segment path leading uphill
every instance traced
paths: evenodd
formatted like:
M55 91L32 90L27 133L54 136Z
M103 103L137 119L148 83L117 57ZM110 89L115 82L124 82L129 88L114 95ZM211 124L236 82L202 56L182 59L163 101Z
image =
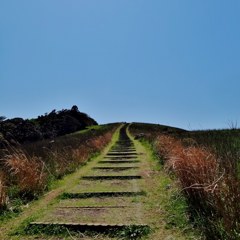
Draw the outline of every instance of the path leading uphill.
M0 229L0 239L49 239L53 240L62 239L97 239L102 240L123 238L126 239L136 239L142 235L144 239L159 240L169 240L198 239L189 235L178 229L166 229L166 223L169 213L167 213L166 206L171 204L172 196L175 192L173 187L169 188L169 184L172 182L153 158L149 149L148 150L140 143L132 138L128 132L128 125L123 125L119 132L119 137L117 141L107 148L102 155L91 161L74 173L65 177L62 181L61 185L54 190L46 194L43 198L29 206L19 217L10 221L8 225ZM171 212L171 222L174 218L174 212ZM145 236L149 231L150 228L150 233Z
M51 225L58 226L63 226L71 230L85 231L87 230L99 232L106 232L131 228L139 231L149 228L143 218L142 200L146 195L145 189L141 189L141 182L143 177L140 172L142 161L138 158L138 154L132 141L126 133L126 126L121 127L119 139L116 143L103 159L101 159L88 171L86 175L81 177L78 184L74 185L60 196L61 200L54 205L50 211L38 220L31 223L31 226L47 227Z

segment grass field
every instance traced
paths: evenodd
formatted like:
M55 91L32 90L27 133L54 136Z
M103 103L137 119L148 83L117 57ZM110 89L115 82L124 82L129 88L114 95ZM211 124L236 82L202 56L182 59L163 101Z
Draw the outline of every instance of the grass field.
M98 167L93 168L90 176L92 180L87 179L88 173L84 171L85 178L81 182L81 186L74 186L70 181L64 191L68 193L81 194L84 188L93 192L116 191L133 191L132 186L129 182L133 183L135 180L115 180L103 182L95 177L112 177L120 175L126 176L140 175L144 178L136 180L148 192L149 199L142 204L147 213L146 219L155 231L149 235L153 239L158 239L162 237L176 236L180 239L226 239L235 240L240 239L240 153L240 130L236 129L193 131L187 131L182 129L153 124L134 123L129 126L129 133L143 144L134 140L143 162L149 165L142 165L141 169L132 168L138 161L128 164L128 159L134 159L130 152L127 159L115 152L105 155L104 164L100 161ZM91 158L102 151L104 147L112 141L113 135L121 124L116 123L91 127L82 131L60 137L50 141L48 140L16 146L7 145L5 149L1 149L0 178L0 205L1 209L0 220L2 226L19 215L28 205L31 200L36 199L48 191L56 187L56 182L68 174L75 172ZM74 206L83 206L87 200L83 199L77 203L73 201ZM118 163L113 166L118 167L118 171L108 168L113 167L112 162ZM67 200L63 197L58 200L60 205ZM198 229L201 234L196 234L195 230L191 231L191 227ZM135 200L137 205L141 197L136 195ZM75 175L74 181L80 182ZM45 201L48 205L50 201L46 198ZM164 228L159 228L160 223ZM104 204L108 204L107 200Z
M240 205L239 201L240 197L240 178L239 174L240 154L240 130L235 129L223 130L193 131L189 131L158 125L136 123L131 125L130 130L136 137L151 143L160 161L168 172L176 178L188 203L188 207L192 222L204 232L207 239L240 239L240 214L239 216Z
M13 147L9 143L5 148L0 151L1 158L2 160L0 164L0 209L1 211L0 220L4 221L4 219L14 217L20 213L24 205L29 201L37 198L45 192L50 189L55 180L61 178L65 175L73 172L82 165L84 165L88 159L99 153L112 139L112 135L121 124L115 123L117 124L111 124L89 127L88 129L71 134L59 137L51 141L49 140L39 141Z
M149 239L153 240L166 239L201 239L200 234L194 230L188 220L187 207L185 199L179 195L179 189L175 183L164 170L152 150L151 146L145 142L142 144L131 137L135 147L136 157L139 161L135 163L122 163L120 166L126 168L118 171L107 170L108 176L121 175L121 176L140 175L140 179L123 180L117 179L102 181L104 180L87 180L82 177L87 176L96 176L100 175L105 176L106 170L101 168L111 166L115 169L116 165L104 164L99 164L103 159L113 155L116 150L112 147L118 135L118 131L116 131L111 142L98 157L96 157L73 173L66 176L57 182L59 182L52 190L37 200L30 203L28 207L18 216L0 224L0 238L7 239L105 239ZM59 226L45 228L29 225L30 222L40 222L68 222L79 223L83 222L107 224L108 223L129 225L139 223L145 224L147 226L145 230L139 226L131 227L116 231L110 232L105 236L100 233L75 231L71 230L67 231ZM101 194L106 192L137 193L128 195L108 195L103 198ZM99 195L82 195L88 193L102 193ZM135 166L135 168L125 169L129 167ZM110 155L109 150L113 151Z

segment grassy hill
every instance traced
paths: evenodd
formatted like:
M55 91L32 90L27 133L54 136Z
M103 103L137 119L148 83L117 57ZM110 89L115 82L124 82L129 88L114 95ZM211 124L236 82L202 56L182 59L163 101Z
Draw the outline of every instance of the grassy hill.
M187 214L190 222L203 233L206 239L240 239L240 217L239 213L240 207L240 129L234 129L191 131L164 125L145 123L130 123L128 129L129 133L138 141L150 147L155 159L177 185L179 189L179 195L185 198L187 205ZM114 132L120 127L122 123L117 123L102 125L97 125L96 121L84 114L79 112L74 106L71 110L54 111L49 114L30 120L24 120L23 126L15 124L21 120L6 120L1 122L1 127L6 126L13 123L14 127L8 129L13 130L12 134L19 133L16 137L24 136L18 145L11 136L2 131L2 137L9 138L9 143L5 141L0 153L2 161L0 163L0 210L2 219L17 216L22 210L22 204L40 196L49 189L53 181L73 172L87 161L93 155L100 152L111 140ZM28 138L30 132L29 128L24 128L29 122L40 129L42 134L39 140ZM175 216L181 205L170 212ZM171 224L180 225L175 220ZM72 120L67 121L68 117Z

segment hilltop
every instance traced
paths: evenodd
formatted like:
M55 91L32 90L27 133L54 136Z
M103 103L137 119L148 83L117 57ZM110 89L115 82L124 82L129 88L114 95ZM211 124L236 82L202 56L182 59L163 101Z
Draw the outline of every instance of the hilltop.
M75 105L70 109L63 109L59 111L54 110L50 112L32 119L24 119L19 117L5 120L4 117L1 117L0 126L0 141L4 139L12 143L17 142L21 143L34 141L46 139L52 139L58 136L60 136L81 130L85 129L87 126L98 125L98 123L93 119L85 113L79 111L77 106Z

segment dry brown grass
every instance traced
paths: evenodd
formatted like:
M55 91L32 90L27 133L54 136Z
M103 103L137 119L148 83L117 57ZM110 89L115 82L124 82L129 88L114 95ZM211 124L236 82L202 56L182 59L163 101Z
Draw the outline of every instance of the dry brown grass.
M54 149L56 150L50 152L50 156L51 160L54 164L54 168L50 169L55 172L51 173L59 178L60 178L66 174L66 173L70 173L74 171L80 165L86 162L91 156L97 152L101 151L111 140L112 136L112 132L108 132L104 134L87 140L77 147L73 147L69 146L62 149Z
M87 140L87 145L90 149L94 149L94 151L96 150L98 151L102 149L111 139L112 138L112 134L108 132L103 135L93 138L88 141Z
M0 209L6 208L5 207L7 203L7 197L6 193L5 178L4 174L1 170L0 173Z
M44 171L44 162L39 158L35 156L34 157L30 157L25 153L21 150L17 149L14 149L14 151L6 155L4 158L5 167L7 171L10 175L11 177L11 181L13 181L18 187L21 193L25 194L23 193L29 194L33 196L38 194L43 191L46 185L46 175Z
M189 211L191 218L205 233L206 239L215 240L240 240L240 172L240 154L239 150L240 144L240 130L219 130L197 131L185 132L187 131L176 131L170 134L165 132L165 136L162 128L156 125L139 124L135 124L130 128L134 134L144 133L144 139L150 142L154 147L160 161L169 172L173 172L189 204Z
M31 200L40 195L51 186L52 181L61 178L65 175L73 172L82 165L95 154L100 151L111 141L112 135L119 125L117 124L110 126L103 126L96 130L90 130L83 133L79 133L72 135L63 136L50 143L46 140L42 142L30 143L30 145L19 145L14 148L11 144L7 144L5 149L1 151L0 174L0 207L10 207L14 204L15 200L24 199L24 202L30 200ZM6 199L9 199L8 204L6 204Z
M164 159L166 170L174 172L181 186L182 190L185 194L190 205L191 211L198 215L204 226L206 232L209 239L239 239L240 221L239 210L240 212L240 205L239 201L240 197L240 184L238 179L220 169L219 162L215 155L205 148L196 146L184 146L181 141L171 137L162 135L157 138L155 145L158 152Z
M207 150L201 147L192 146L188 147L184 147L180 141L168 136L159 136L157 139L157 148L162 155L164 155L167 161L166 162L165 167L174 171L181 183L183 189L188 193L191 191L190 195L195 189L200 190L204 192L214 191L216 188L221 176L219 169L219 165L217 160L214 155Z

